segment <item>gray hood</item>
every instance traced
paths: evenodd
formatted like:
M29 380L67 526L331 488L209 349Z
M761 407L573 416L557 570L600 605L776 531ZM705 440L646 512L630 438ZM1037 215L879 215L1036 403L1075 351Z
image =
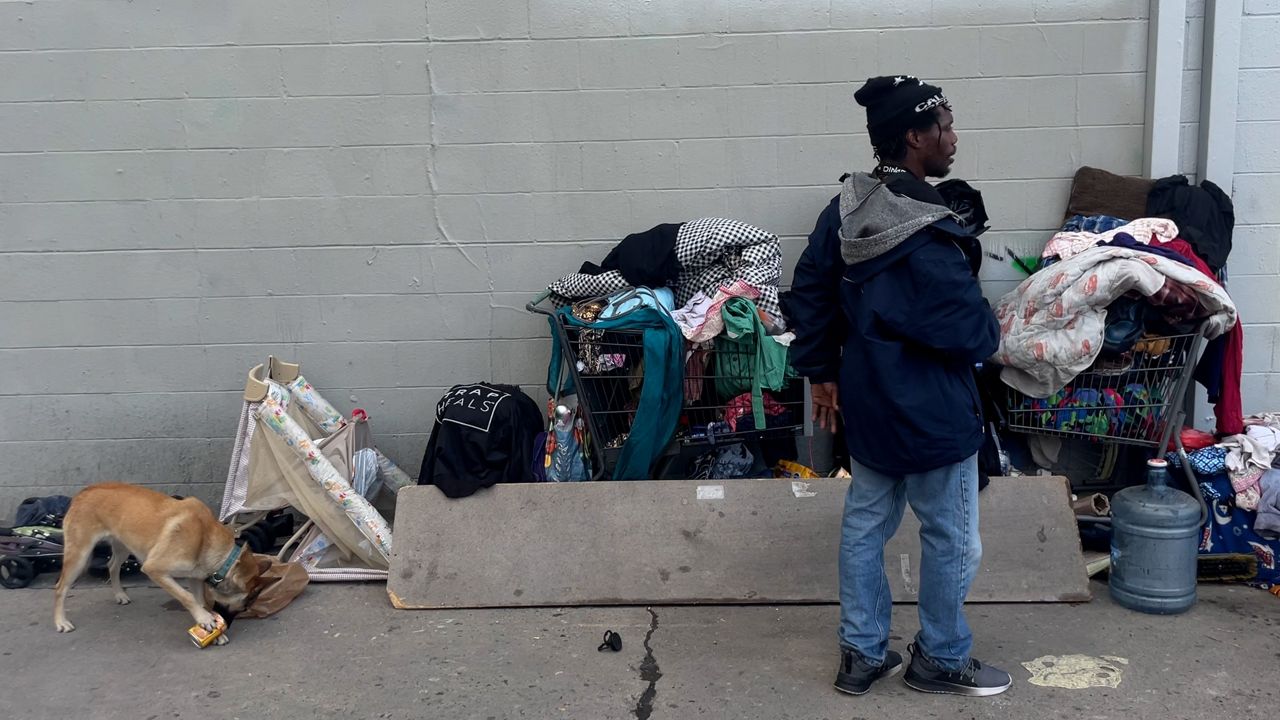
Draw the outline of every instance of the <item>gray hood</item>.
M839 200L841 253L846 264L851 265L871 260L895 248L919 230L936 221L954 215L946 207L895 194L876 176L866 173L853 173L845 179Z

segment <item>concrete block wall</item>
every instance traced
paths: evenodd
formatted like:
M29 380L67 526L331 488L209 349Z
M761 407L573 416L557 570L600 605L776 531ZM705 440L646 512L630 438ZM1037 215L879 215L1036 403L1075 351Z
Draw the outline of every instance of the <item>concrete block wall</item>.
M1280 1L1245 0L1241 31L1241 51L1238 95L1235 173L1233 192L1237 222L1228 288L1241 307L1245 328L1245 372L1242 388L1245 412L1268 411L1280 406L1280 199L1280 150L1275 138L1280 128L1280 47L1275 40L1280 29Z
M996 2L984 12L967 4L937 2L925 13L892 14L867 4L776 3L765 21L752 3L706 3L704 17L657 15L621 4L534 3L527 19L476 10L431 23L436 186L442 228L465 237L536 245L537 262L519 261L523 274L494 278L503 291L531 293L546 283L547 273L571 269L594 242L600 255L620 230L696 215L727 213L780 233L792 260L842 171L868 165L871 156L852 92L867 75L906 69L941 83L955 102L962 137L957 175L977 180L997 221L992 243L1030 246L1059 221L1070 176L1079 164L1096 164L1131 174L1140 170L1146 30L1145 3L1097 3L1065 19L1060 8ZM1009 269L991 268L991 291L998 294L1016 277Z
M1243 406L1246 413L1273 411L1280 403L1280 312L1276 311L1276 299L1280 291L1280 217L1275 199L1280 193L1280 153L1270 135L1280 129L1280 114L1275 99L1280 91L1280 53L1273 38L1280 29L1280 3L1257 0L1246 0L1243 6L1237 116L1235 173L1231 191L1236 211L1235 245L1228 267L1228 289L1239 308L1245 331L1244 375L1242 379ZM1199 181L1197 162L1205 2L1201 0L1188 0L1183 93L1180 169L1194 181ZM1213 429L1212 410L1200 390L1197 426Z
M431 117L426 4L420 0L367 3L342 0L202 3L191 0L114 1L0 2L0 402L0 523L11 517L15 502L28 495L71 492L95 480L122 479L216 500L225 480L246 371L269 353L299 361L341 408L367 407L386 451L415 471L435 393L461 374L488 374L491 321L484 247L465 254L441 245L430 186Z
M1280 383L1275 374L1280 368L1280 316L1273 310L1280 285L1280 216L1272 211L1280 166L1280 156L1267 134L1276 129L1280 114L1273 110L1275 93L1280 90L1280 64L1272 33L1280 28L1280 3L1249 0L1243 3L1235 169L1231 192L1237 210L1233 252L1228 268L1228 289L1240 310L1245 332L1244 376L1241 381L1244 413L1269 412L1280 405ZM1188 0L1184 56L1183 99L1181 111L1180 170L1196 183L1200 178L1197 162L1201 93L1202 46L1205 21L1205 0ZM1203 389L1198 387L1196 427L1212 431L1215 420Z
M1071 175L1083 163L1133 175L1141 172L1147 1L926 0L889 6L873 0L534 0L482 3L454 0L260 2L0 0L0 435L0 518L25 495L70 491L101 478L122 478L213 498L221 493L246 369L270 353L302 362L304 372L340 409L367 408L382 447L412 474L417 469L437 398L450 385L484 378L536 387L545 375L548 329L522 305L550 281L603 254L620 236L661 222L724 214L780 233L788 272L841 174L872 161L853 91L871 74L910 72L940 83L955 104L961 149L955 173L982 188L993 220L988 246L1034 252L1061 218ZM1241 179L1256 227L1279 222L1264 201L1265 182ZM1012 268L991 261L984 271L988 294L997 296L1018 282ZM1271 3L1245 3L1265 24Z

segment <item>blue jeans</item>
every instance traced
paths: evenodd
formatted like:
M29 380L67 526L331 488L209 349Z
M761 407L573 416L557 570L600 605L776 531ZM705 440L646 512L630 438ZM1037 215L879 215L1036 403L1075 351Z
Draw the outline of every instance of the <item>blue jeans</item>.
M963 611L963 603L980 563L982 549L978 529L977 484L977 455L926 473L889 476L852 462L852 479L846 496L839 561L841 616L839 635L841 647L855 650L871 664L883 663L888 647L892 602L884 561L884 548L899 526L908 500L920 523L921 564L918 574L918 610L921 629L915 640L919 652L945 670L959 670L968 662L973 638Z

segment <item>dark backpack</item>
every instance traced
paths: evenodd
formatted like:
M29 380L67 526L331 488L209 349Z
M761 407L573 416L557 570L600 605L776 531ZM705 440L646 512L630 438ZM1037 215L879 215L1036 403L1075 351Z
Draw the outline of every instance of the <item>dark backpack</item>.
M44 526L61 528L63 520L70 506L71 498L66 496L57 495L42 497L33 497L23 500L16 512L16 527L31 526Z
M437 404L434 423L419 474L418 485L434 484L449 498L465 497L499 482L534 482L533 463L535 455L535 439L542 430L543 415L537 404L518 387L486 383L474 383L451 387Z

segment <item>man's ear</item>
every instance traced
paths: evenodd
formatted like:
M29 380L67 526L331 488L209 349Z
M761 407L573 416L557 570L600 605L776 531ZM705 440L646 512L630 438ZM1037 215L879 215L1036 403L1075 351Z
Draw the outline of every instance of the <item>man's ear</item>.
M906 143L909 148L918 149L924 145L924 139L920 130L912 129L906 132L904 138Z

